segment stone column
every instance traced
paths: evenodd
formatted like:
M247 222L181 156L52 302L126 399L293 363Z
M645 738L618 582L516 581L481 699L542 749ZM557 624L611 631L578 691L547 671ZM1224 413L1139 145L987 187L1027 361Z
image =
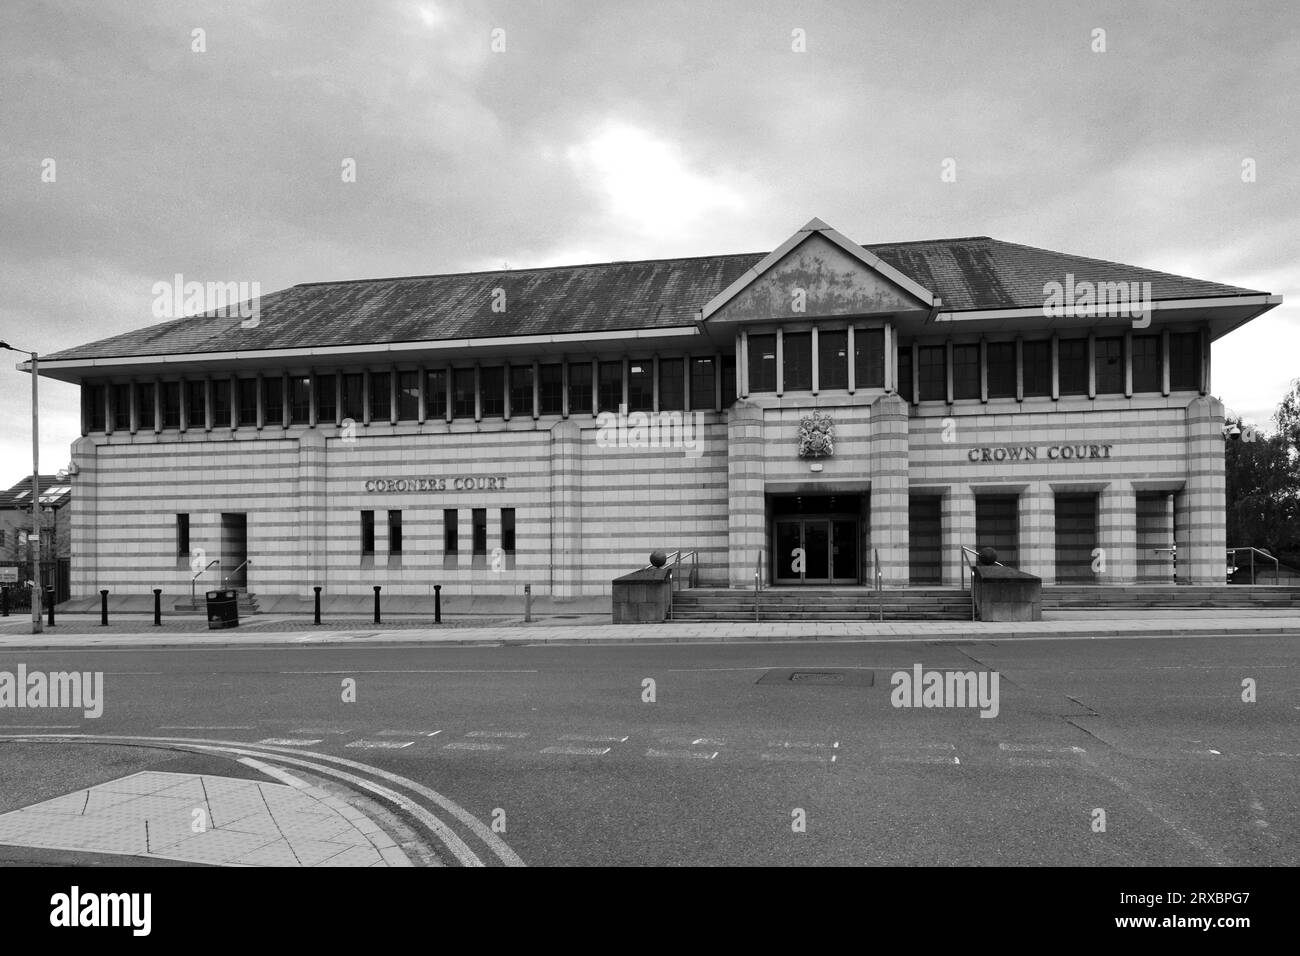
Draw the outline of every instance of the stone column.
M1021 494L1018 504L1018 540L1020 560L1020 570L1039 576L1045 585L1055 584L1055 572L1054 495L1050 486L1043 482L1034 482Z
M549 562L551 569L551 595L558 600L568 600L580 597L583 565L581 534L581 489L582 483L581 432L577 423L570 420L560 420L551 429L550 487L551 531Z
M1098 530L1098 545L1104 552L1105 570L1097 576L1097 583L1104 585L1131 585L1137 580L1137 506L1136 495L1129 483L1116 481L1111 483L1099 496Z
M909 578L908 479L908 404L895 393L882 395L871 405L871 499L870 506L871 546L880 556L883 585L893 587L907 587Z
M1187 406L1187 480L1183 494L1187 545L1179 540L1178 573L1180 582L1207 585L1225 583L1226 551L1225 477L1223 426L1223 405L1216 399L1206 396L1194 400Z
M975 498L967 485L953 485L943 497L941 514L943 551L941 556L942 582L945 587L960 587L963 580L963 568L967 560L961 547L978 547L980 543L976 541Z
M98 504L97 499L98 474L97 443L89 437L82 437L72 443L72 461L78 471L72 481L73 492L68 507L70 511L70 547L73 558L70 563L70 598L93 597L97 592L100 560L97 527ZM160 579L159 586L171 590L168 585L172 583L169 577ZM30 519L22 527L30 528ZM181 565L187 569L188 561ZM173 544L168 551L175 551Z
M327 447L324 435L316 430L305 430L298 439L299 553L286 570L302 596L314 596L313 587L319 585L326 589L322 596L329 595L326 539L329 516L327 489ZM355 514L348 514L347 520L355 522Z
M728 459L728 580L731 587L752 587L758 553L762 551L765 583L770 580L771 553L766 541L763 458L763 409L748 402L738 402L727 411Z

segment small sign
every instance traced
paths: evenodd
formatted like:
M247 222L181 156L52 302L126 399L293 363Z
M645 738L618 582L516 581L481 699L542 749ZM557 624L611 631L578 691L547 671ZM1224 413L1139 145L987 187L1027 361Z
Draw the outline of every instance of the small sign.
M10 584L17 583L19 579L18 574L18 567L0 567L0 584Z

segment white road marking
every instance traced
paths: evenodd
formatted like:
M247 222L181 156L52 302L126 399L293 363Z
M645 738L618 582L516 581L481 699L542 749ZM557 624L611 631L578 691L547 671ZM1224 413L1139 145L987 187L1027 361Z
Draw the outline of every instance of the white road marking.
M521 739L529 736L528 732L481 731L480 731L472 731L465 734L466 737L474 738L509 739Z
M956 765L960 764L959 758L955 756L948 757L928 755L887 755L882 759L886 763L938 764L947 764Z
M591 735L565 734L560 736L559 740L576 742L599 743L625 742L630 738L627 736L607 736Z
M271 737L263 739L257 742L260 744L282 746L304 747L321 743L323 739L306 739L284 738Z
M717 757L717 752L708 753L695 751L672 750L668 751L651 748L647 750L645 755L649 757L672 758L691 758L696 759L711 760Z
M1083 748L1071 746L1059 746L1044 744L1015 744L1002 742L998 744L1000 750L1013 752L1058 753L1081 754L1087 753Z
M460 742L455 742L444 745L443 749L469 750L478 751L495 751L504 750L506 746L499 744Z
M822 755L806 753L769 753L765 752L760 754L760 759L767 761L781 762L819 763L824 764L833 762L833 758L828 758Z
M413 730L405 730L385 729L375 732L377 736L410 737L430 737L435 736L442 731L429 732Z
M361 739L350 742L344 746L347 748L364 749L402 749L413 745L414 741L376 740Z
M1069 767L1073 766L1067 761L1051 758L1012 757L1008 759L1011 766L1057 767Z
M16 724L14 725L9 725L6 729L22 730L27 729L78 729L80 725L47 725L25 724Z
M790 741L768 741L767 747L777 747L785 749L824 749L831 745L820 742ZM838 748L838 741L833 746Z
M658 743L683 746L725 746L725 740L705 737L667 736L658 739Z
M940 742L885 742L880 745L886 750L932 750L955 751L955 747L952 743Z
M579 755L590 756L602 756L610 752L610 748L589 748L557 746L553 746L542 749L540 753L549 754Z
M161 725L158 729L167 730L252 730L257 729L255 725Z

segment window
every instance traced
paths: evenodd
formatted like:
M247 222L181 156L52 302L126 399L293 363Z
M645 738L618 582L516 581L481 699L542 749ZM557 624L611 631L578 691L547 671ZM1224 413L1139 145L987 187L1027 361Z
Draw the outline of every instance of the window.
M774 392L776 388L776 335L749 335L748 340L748 369L750 393ZM712 390L708 407L713 408ZM692 391L694 395L694 382Z
M445 418L447 410L447 373L445 369L435 369L427 371L425 389L425 397L426 419L432 419Z
M987 382L989 398L1015 398L1017 391L1016 347L1013 342L987 343Z
M392 385L391 374L387 372L375 372L370 374L370 396L369 400L370 418L371 423L387 423L391 421L392 400L391 391Z
M715 360L709 356L704 358L691 358L690 363L691 373L690 394L692 410L713 410L716 406L715 383ZM752 357L753 341L751 337L751 355Z
M884 388L884 329L855 329L854 340L855 388ZM905 396L910 400L910 394Z
M978 344L954 345L953 352L953 399L968 400L981 398L980 349Z
M403 371L398 373L397 384L397 421L417 421L419 411L419 371Z
M557 363L540 365L538 371L538 397L539 403L538 414L543 415L560 415L563 411L563 366Z
M487 551L487 526L486 509L476 507L472 512L472 553L476 556L485 556Z
M266 427L283 426L284 416L283 400L284 382L283 377L279 375L263 378L263 420Z
M1059 394L1063 396L1070 395L1088 395L1088 366L1087 339L1061 339L1058 344L1058 364Z
M914 393L913 382L912 354L911 347L899 347L897 351L898 385L898 393L906 402L912 402Z
M1051 344L1049 340L1022 342L1022 363L1023 397L1050 397L1052 393L1052 375Z
M206 428L206 383L202 381L189 381L185 383L186 399L187 428L197 429Z
M388 549L390 555L400 555L402 551L402 510L388 510Z
M341 414L344 420L350 419L355 423L363 421L364 377L361 373L346 373L341 376L342 391Z
M617 411L623 401L622 360L611 362L600 362L598 372L598 412Z
M480 368L480 409L482 418L499 418L504 416L505 400L505 381L504 368L499 366Z
M654 403L653 364L652 360L634 360L629 361L628 372L628 411L653 411Z
M1132 385L1134 393L1147 392L1162 392L1161 340L1159 335L1134 335L1132 339Z
M848 389L848 355L847 332L840 331L818 332L818 384L820 389Z
M938 400L947 401L946 346L919 346L919 375L920 401Z
M87 430L93 432L103 432L106 427L106 388L102 384L83 385L83 400L85 404L85 418L87 425Z
M130 386L126 384L113 384L112 389L112 410L114 430L128 430L130 426Z
M736 387L736 356L733 354L722 356L721 381L721 405L725 408L734 404L737 396Z
M659 363L659 410L685 410L685 360L675 359L661 359Z
M338 402L338 373L331 372L314 375L314 384L316 393L317 413L318 423L333 424L337 422Z
M155 429L156 417L155 384L151 382L137 383L135 387L137 404L137 427L141 430L151 431Z
M1199 390L1201 382L1201 348L1198 332L1170 334L1170 390Z
M476 414L476 408L474 388L474 368L458 368L453 370L453 387L452 391L453 413L453 419L474 419Z
M531 417L533 413L533 387L534 379L532 365L515 365L510 367L510 412L512 417Z
M784 367L783 387L785 391L799 390L810 390L812 386L812 365L811 332L784 333L782 346Z
M1095 394L1125 394L1125 373L1123 349L1123 339L1119 337L1107 337L1094 339L1095 371Z
M501 509L501 548L507 556L514 556L516 549L515 514L515 509L511 508Z
M444 537L443 548L445 553L451 555L458 553L458 509L444 509L443 530Z
M569 414L591 414L593 401L592 392L592 365L588 362L570 364L568 369L569 377Z
M360 530L361 538L361 552L363 556L373 555L375 550L375 537L374 514L373 510L364 510L360 512L361 520Z
M176 555L181 556L190 556L190 515L186 513L176 514Z
M257 378L239 378L237 382L238 393L237 418L237 424L243 426L257 426Z
M163 382L161 386L162 408L162 428L167 429L178 429L180 425L181 391L179 382Z
M231 424L231 383L229 379L224 378L212 381L213 411L212 409L213 426L219 428L228 428Z

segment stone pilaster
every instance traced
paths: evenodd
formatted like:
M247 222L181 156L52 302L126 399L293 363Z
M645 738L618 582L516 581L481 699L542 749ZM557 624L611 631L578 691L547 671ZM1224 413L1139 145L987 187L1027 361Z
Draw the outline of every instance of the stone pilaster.
M908 524L908 404L896 394L885 394L872 404L870 535L872 548L879 554L883 584L892 587L907 587L909 579Z
M1052 490L1045 482L1034 482L1020 495L1018 513L1018 538L1020 570L1039 576L1045 584L1055 584L1055 538L1054 531L1055 517L1054 498Z
M979 544L976 540L975 499L969 488L963 485L953 485L942 498L942 532L943 552L940 557L942 569L942 584L947 587L959 587L962 583L966 559L961 547L977 548Z
M550 484L551 504L551 593L556 600L574 599L582 595L581 488L582 484L581 431L574 421L561 420L551 428Z
M758 552L763 552L764 577L770 581L769 564L771 558L766 539L763 460L763 409L748 402L739 402L728 410L728 580L731 587L752 587Z
M1211 397L1200 397L1189 403L1186 413L1187 480L1184 491L1179 497L1185 499L1180 515L1187 538L1186 543L1179 541L1178 562L1179 581L1194 584L1221 584L1225 583L1226 549L1225 476L1223 426L1223 404Z
M313 595L313 586L329 587L326 554L326 532L330 515L327 497L327 447L324 435L314 429L303 432L298 441L298 454L299 536L300 552L293 571L300 579L301 593L305 596Z
M99 473L96 441L88 437L82 437L71 443L72 461L77 470L72 482L73 490L70 502L67 506L70 510L70 544L72 559L70 563L70 597L74 598L94 596L97 591L100 561L96 516L98 512L97 497Z
M1097 583L1103 585L1131 585L1137 579L1137 506L1136 495L1127 481L1115 481L1099 495L1098 528L1098 545L1104 552L1104 571L1097 575Z

